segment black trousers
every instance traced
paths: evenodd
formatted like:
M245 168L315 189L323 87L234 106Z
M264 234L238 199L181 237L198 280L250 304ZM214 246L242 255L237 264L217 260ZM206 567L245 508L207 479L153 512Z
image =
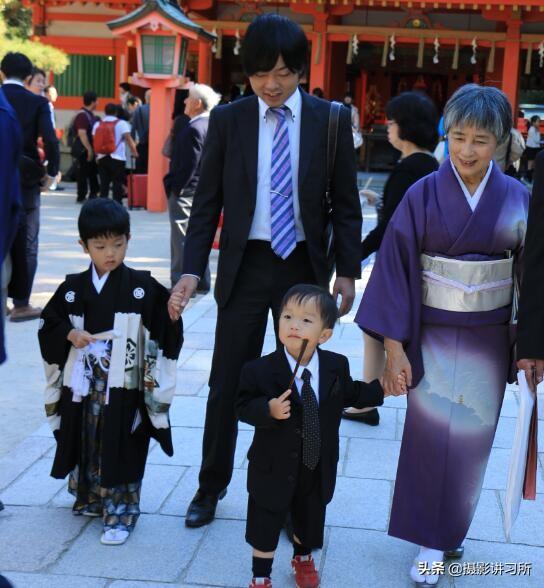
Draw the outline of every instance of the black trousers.
M78 160L77 177L77 197L78 201L84 200L88 194L90 198L97 197L99 189L97 173L97 165L94 156L91 161L87 161L86 153Z
M323 544L326 508L322 501L320 485L321 480L320 465L312 472L301 463L295 493L290 504L286 509L277 512L269 510L258 504L252 496L248 496L248 507L246 527L246 541L255 549L265 552L275 551L279 541L279 537L287 517L290 513L293 527L293 532L302 545L313 550L322 548ZM283 482L278 480L278 484Z
M124 195L125 161L114 159L111 156L107 155L98 160L98 170L100 182L100 196L108 199L110 187L112 185L113 196L114 200L121 202Z
M22 307L28 305L33 283L37 269L38 259L38 252L40 221L40 185L30 188L22 188L22 199L24 211L24 220L26 227L26 269L28 276L28 297L20 299L13 299L14 307ZM20 270L13 268L15 273Z
M138 143L137 148L138 153L138 157L136 160L135 173L140 174L147 174L148 172L149 143Z
M277 335L279 310L283 297L289 288L298 283L316 283L305 243L300 243L287 259L283 260L274 254L268 241L248 241L232 293L226 306L218 309L214 350L209 384L210 390L207 405L203 444L203 456L199 479L200 490L208 493L217 494L227 487L231 479L238 428L234 407L241 369L245 363L261 356L269 310L273 313L275 330Z

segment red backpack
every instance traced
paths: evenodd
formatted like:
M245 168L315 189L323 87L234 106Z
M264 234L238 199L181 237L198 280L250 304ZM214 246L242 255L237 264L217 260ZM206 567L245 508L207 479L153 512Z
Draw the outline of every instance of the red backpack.
M117 146L115 139L115 128L119 120L113 121L100 121L93 137L93 145L95 153L102 155L110 155L115 152Z

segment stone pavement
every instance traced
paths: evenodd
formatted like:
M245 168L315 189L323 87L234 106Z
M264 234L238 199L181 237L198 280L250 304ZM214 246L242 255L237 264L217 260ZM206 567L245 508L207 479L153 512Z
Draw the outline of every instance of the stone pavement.
M19 588L89 588L246 587L250 574L250 550L244 541L246 454L252 435L251 428L241 424L233 478L226 498L218 505L217 520L206 529L185 529L183 515L196 488L216 313L212 295L201 297L184 314L185 342L179 362L177 390L171 413L175 451L174 458L167 458L155 444L151 449L142 491L142 515L133 535L123 547L107 547L100 545L101 521L72 516L65 482L49 478L54 441L44 421L42 403L43 377L36 337L37 322L7 325L9 362L1 367L0 408L0 498L7 507L0 515L0 570ZM415 551L411 545L388 536L386 532L406 404L403 398L386 399L379 428L343 421L341 429L341 453L336 494L329 507L324 549L317 556L325 588L402 588L411 585L406 575ZM506 542L502 526L502 509L508 461L518 404L514 387L507 392L478 510L468 536L465 562L531 562L531 576L496 575L441 578L440 586L538 587L544 585L544 501L541 493L535 503L524 503L510 543ZM70 193L44 196L40 266L33 302L44 303L66 273L83 269L87 260L78 250L75 220L78 210ZM157 278L168 284L168 216L135 211L131 213L133 232L127 263L152 269ZM348 355L354 377L361 377L362 339L352 314L341 321L327 347ZM289 569L290 547L282 536L273 572L274 585L282 588L294 585ZM375 223L375 210L365 206L365 230ZM357 307L371 267L367 266L358 287ZM271 351L275 341L269 325L264 351ZM541 453L538 484L543 484ZM212 274L216 264L216 253L212 253Z

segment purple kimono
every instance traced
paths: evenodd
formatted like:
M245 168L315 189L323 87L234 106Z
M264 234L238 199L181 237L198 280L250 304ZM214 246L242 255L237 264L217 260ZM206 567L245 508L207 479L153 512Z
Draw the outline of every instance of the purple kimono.
M443 265L464 266L503 265L507 257L513 256L515 270L519 272L519 258L524 244L529 195L522 183L503 174L495 164L476 210L472 211L454 174L448 158L437 171L422 179L409 189L390 222L355 320L365 330L402 342L412 367L414 388L408 394L406 419L397 473L389 530L389 534L419 545L444 551L460 546L466 535L477 505L501 407L510 364L509 322L512 314L511 299L512 278L493 281L483 286L487 291L482 294L470 279L465 287L469 294L456 288L446 274L437 276L441 281L425 282L424 258ZM442 304L428 306L427 288L450 288L451 296L442 296ZM473 303L455 305L456 296L482 297L492 309L481 310ZM473 264L455 262L498 262ZM489 305L489 295L496 302Z

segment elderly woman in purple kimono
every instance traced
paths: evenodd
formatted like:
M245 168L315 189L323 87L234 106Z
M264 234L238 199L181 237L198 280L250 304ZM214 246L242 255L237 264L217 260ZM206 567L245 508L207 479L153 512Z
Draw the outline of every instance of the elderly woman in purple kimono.
M512 125L511 108L505 96L499 89L472 84L461 87L448 101L444 114L450 157L433 173L411 186L389 224L355 321L366 331L384 339L387 358L383 384L389 393L400 394L395 377L404 372L409 386L406 417L388 534L420 546L409 576L419 585L434 585L440 579L432 563L463 555L462 545L477 506L501 408L510 365L511 342L509 336L516 277L525 237L529 193L518 181L504 175L493 162L496 146L507 139Z

